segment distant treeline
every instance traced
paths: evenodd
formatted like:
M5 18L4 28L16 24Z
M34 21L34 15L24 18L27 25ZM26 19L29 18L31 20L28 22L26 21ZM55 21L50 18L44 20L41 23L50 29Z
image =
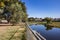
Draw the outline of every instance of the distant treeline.
M51 17L39 18L29 17L28 20L29 22L33 22L31 21L36 22L40 22L49 21L56 22L60 22L60 18L49 18Z

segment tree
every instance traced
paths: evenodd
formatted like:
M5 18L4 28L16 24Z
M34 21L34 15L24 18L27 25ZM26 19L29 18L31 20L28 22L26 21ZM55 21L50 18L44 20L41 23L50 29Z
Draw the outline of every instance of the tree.
M28 19L29 22L34 22L36 20L32 17L31 17L29 18Z
M44 19L47 23L48 24L52 22L52 18L45 17L47 18Z
M23 17L22 21L27 21L27 19L28 15L27 15L25 3L20 1L19 3L20 3L23 11L22 16L23 14L22 19Z
M2 9L0 9L1 12L0 13L1 15L0 16L3 15L3 16L8 22L17 23L23 20L26 21L27 20L27 16L26 7L24 3L18 0L0 0L0 8L4 8Z

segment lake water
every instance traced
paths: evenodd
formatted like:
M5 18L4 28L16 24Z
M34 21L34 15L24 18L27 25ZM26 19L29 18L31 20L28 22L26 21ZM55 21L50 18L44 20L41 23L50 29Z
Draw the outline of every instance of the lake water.
M29 27L38 32L39 33L48 40L60 40L60 28L53 27L49 27L42 25L30 25Z

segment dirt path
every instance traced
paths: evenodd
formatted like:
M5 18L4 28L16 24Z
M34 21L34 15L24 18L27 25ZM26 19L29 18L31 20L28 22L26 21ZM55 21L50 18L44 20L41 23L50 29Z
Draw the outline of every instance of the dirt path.
M23 33L25 29L25 25L23 24L22 24L18 26L11 26L9 25L8 27L7 23L4 27L3 25L5 24L2 24L2 27L0 24L0 40L9 40L11 38L13 40L18 40L22 39L22 37L24 33Z
M6 26L0 26L0 34L5 33L3 32L7 32L6 31L8 27L9 26L4 27Z

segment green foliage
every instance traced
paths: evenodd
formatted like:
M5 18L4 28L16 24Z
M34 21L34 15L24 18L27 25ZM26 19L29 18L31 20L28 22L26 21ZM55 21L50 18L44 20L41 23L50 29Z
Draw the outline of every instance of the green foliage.
M28 19L29 22L34 22L36 20L32 17L31 17L29 18Z
M4 8L2 10L0 9L1 10L0 15L1 13L0 17L1 15L4 16L5 19L12 23L17 23L21 21L19 20L23 21L22 20L26 21L27 19L27 15L25 3L18 0L1 0L0 3L0 8Z
M45 20L47 23L47 24L52 22L52 18L50 18L46 17Z

